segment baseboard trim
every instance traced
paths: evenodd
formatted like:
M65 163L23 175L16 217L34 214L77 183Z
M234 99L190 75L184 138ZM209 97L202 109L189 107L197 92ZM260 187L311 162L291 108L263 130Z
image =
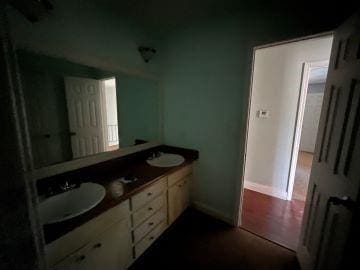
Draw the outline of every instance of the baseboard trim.
M198 201L195 201L191 203L191 206L197 210L215 218L225 222L226 223L232 225L230 226L234 226L234 221L232 217L224 215L224 214L217 210L205 204Z
M287 192L282 191L278 189L265 185L260 184L248 181L244 181L244 188L261 193L271 196L279 198L285 200L287 200Z
M297 193L293 193L292 195L292 199L294 199L302 201L306 201L306 196L295 194Z

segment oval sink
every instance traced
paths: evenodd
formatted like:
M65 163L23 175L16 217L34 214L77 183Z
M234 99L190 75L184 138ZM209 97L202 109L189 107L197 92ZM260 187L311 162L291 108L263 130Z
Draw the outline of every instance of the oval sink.
M170 167L177 166L183 163L186 160L181 155L173 154L161 154L161 156L151 159L147 160L147 163L152 166L161 167Z
M79 215L91 209L97 205L105 196L106 191L104 187L98 184L88 182L90 183L82 183L79 188L76 188L54 196L50 197L46 199L38 205L38 207L40 218L43 224L48 224L62 221L67 220L74 217Z

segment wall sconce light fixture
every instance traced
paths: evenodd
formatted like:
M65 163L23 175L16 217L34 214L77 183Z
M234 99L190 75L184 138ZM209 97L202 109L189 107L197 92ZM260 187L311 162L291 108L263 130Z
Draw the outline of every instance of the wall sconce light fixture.
M51 12L54 8L50 0L12 0L11 5L26 17L30 22L34 23L39 21L42 19Z

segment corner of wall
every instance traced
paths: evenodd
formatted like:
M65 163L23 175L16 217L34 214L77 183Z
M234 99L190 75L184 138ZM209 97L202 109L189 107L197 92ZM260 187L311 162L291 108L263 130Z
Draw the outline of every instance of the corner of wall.
M215 218L225 222L226 223L232 225L230 226L235 226L235 222L234 217L233 217L218 210L204 203L197 201L193 201L191 204L191 206L199 211L204 213Z

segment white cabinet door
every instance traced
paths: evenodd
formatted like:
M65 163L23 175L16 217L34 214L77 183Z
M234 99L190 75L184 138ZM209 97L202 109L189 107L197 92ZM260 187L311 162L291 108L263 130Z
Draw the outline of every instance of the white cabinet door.
M168 192L169 210L169 222L170 224L175 221L178 216L188 207L189 203L189 185L188 183L191 177L187 176L169 188Z
M54 270L104 270L102 269L111 270L125 270L131 264L132 258L132 243L130 223L130 219L126 219L113 225L86 246L67 258L51 269Z
M95 240L89 245L89 252L87 252L88 256L86 260L87 269L105 270L119 270L126 269L130 264L132 260L132 244L131 227L130 220L125 220L114 225Z

